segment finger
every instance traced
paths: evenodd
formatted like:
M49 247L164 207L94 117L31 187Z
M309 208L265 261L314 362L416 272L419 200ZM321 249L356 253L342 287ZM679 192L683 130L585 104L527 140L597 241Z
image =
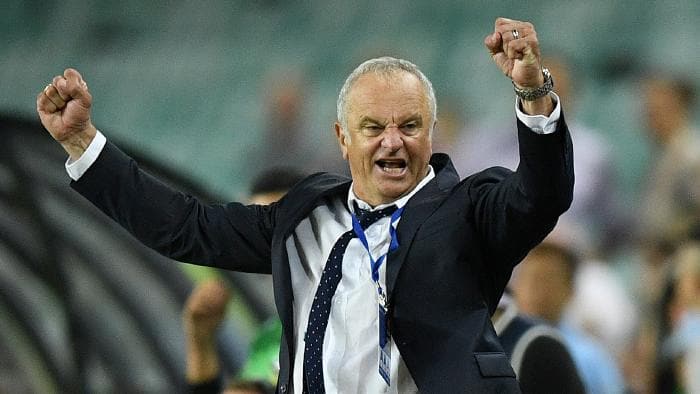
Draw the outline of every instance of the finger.
M70 100L70 96L68 96L64 94L60 91L58 89L59 87L63 88L64 87L66 82L64 77L60 75L54 77L51 84L55 87L57 92L62 100L66 102Z
M494 31L497 31L501 33L511 32L512 30L516 29L520 32L524 33L528 33L534 31L534 26L531 22L515 20L504 18L497 18Z
M534 33L534 26L530 23L503 18L499 18L494 29L501 34L503 41L502 45L506 52L511 41L527 37Z
M485 37L484 44L488 49L493 60L499 68L506 76L510 76L510 71L512 68L513 64L512 60L508 59L507 54L503 52L502 40L501 33L495 32Z
M533 64L537 62L539 57L539 48L537 38L533 35L527 36L529 37L512 41L509 45L507 54L510 59L521 60L528 64Z
M536 34L534 30L530 29L526 26L512 26L512 29L506 30L502 33L503 38L503 42L504 52L509 52L509 48L511 44L519 41L526 42L522 40L531 40Z
M521 60L523 56L523 51L527 45L526 39L519 39L517 40L512 40L508 45L506 53L509 58L515 60Z
M46 97L52 102L53 102L58 109L60 109L64 107L67 101L60 95L54 83L47 85L43 92Z
M45 89L37 95L37 111L44 113L52 113L57 112L58 108L48 97L45 93L45 90L51 85L47 85Z
M64 76L67 82L67 88L73 98L83 98L87 92L88 88L86 83L83 79L81 75L76 69L69 68L64 71Z
M486 36L484 39L484 44L487 48L492 56L502 51L502 42L501 33L495 32Z
M495 31L501 31L502 26L507 25L511 25L514 23L518 22L518 21L511 19L503 17L497 17L495 21Z

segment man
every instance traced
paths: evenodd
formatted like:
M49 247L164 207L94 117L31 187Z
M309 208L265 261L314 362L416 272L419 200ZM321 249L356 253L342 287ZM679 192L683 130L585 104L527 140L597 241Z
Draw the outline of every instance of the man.
M654 160L648 174L648 183L642 199L639 228L644 241L656 241L677 242L687 239L689 230L700 218L700 149L700 140L698 133L692 122L695 99L695 89L692 83L681 78L662 75L651 75L643 81L642 88L643 106L651 139L654 144Z
M534 393L558 392L571 394L578 393L585 393L584 387L568 349L564 343L558 330L540 320L519 313L517 306L508 291L506 290L492 319L495 328L505 352L509 356L510 362L517 376L523 394Z
M558 217L571 203L573 176L570 139L556 96L551 95L551 77L542 68L536 32L530 23L500 18L484 41L499 69L514 82L516 93L526 100L517 100L521 163L517 172L494 168L460 181L447 155L431 155L431 135L436 122L436 106L431 82L411 63L391 58L372 59L359 66L348 78L339 95L336 134L344 158L349 161L352 180L323 172L306 178L278 202L267 206L205 205L194 198L176 193L139 170L136 164L98 133L90 120L91 96L81 76L73 69L57 77L38 97L38 110L43 124L69 154L68 170L74 180L72 186L146 244L172 258L240 271L272 273L276 304L283 327L278 392L315 392L518 392L518 383L489 320L515 264L552 229Z
M226 307L230 299L230 292L227 286L219 279L211 278L201 283L193 290L186 303L182 315L186 341L186 381L188 385L187 393L195 394L221 393L224 386L223 382L222 369L216 348L216 331L224 318ZM274 386L262 380L251 380L232 381L223 389L223 394L263 394L271 391Z
M621 393L625 391L625 383L615 357L593 337L563 320L567 305L573 297L577 258L568 248L547 239L531 251L519 266L513 281L513 294L519 310L524 314L541 318L559 329L575 363L587 392L592 393Z
M657 392L668 392L697 393L698 376L700 377L700 367L697 363L700 349L700 243L693 241L681 245L673 254L666 271L667 275L667 294L659 310L659 316L662 320L658 323L660 343L657 345L659 350L657 358L654 363L656 368L656 382L655 387Z

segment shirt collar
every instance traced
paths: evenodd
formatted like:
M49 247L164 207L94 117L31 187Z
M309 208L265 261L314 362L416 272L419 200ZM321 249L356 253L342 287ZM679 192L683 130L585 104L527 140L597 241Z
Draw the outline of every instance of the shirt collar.
M354 202L357 203L360 208L373 211L385 208L391 205L396 205L398 209L403 207L413 195L414 195L435 177L435 173L431 165L428 165L429 170L427 175L420 181L412 191L395 201L384 204L382 204L372 208L369 204L363 201L356 196L353 190L354 181L351 185L348 194L347 205L352 213L354 213Z

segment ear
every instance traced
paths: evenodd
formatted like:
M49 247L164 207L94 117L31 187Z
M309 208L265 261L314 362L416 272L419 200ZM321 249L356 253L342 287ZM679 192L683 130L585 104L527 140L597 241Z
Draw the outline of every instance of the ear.
M341 124L339 122L335 122L334 126L336 135L341 151L343 157L346 161L348 158L348 150L347 145L349 144L349 140L343 131Z
M437 120L435 120L431 125L431 126L428 130L427 142L427 146L429 153L428 158L429 156L429 161L431 157L432 159L433 151L433 134L434 134L437 127ZM426 172L427 170L427 164L429 163L426 163ZM422 131L423 134L427 131ZM424 138L423 135L422 138Z

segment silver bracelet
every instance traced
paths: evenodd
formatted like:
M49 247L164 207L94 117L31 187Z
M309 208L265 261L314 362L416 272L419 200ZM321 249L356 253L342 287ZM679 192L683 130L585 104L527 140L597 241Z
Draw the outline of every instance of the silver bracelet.
M515 93L520 98L525 101L533 101L548 94L552 91L554 86L554 82L551 74L548 69L543 67L542 69L542 73L544 77L544 84L538 88L530 89L524 88L520 88L512 81Z

